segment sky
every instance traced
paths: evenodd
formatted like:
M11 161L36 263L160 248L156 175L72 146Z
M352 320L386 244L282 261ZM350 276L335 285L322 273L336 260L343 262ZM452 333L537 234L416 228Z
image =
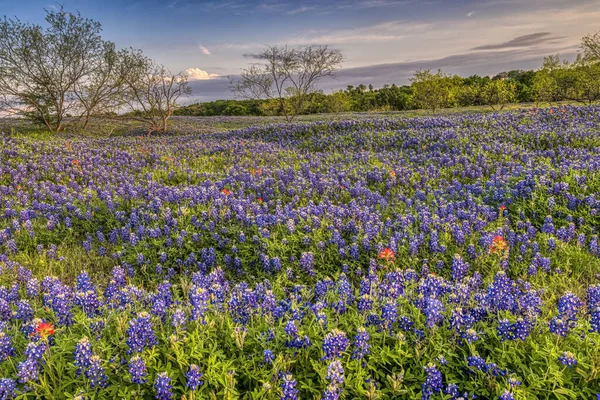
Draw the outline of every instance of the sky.
M582 36L600 30L600 0L270 0L209 0L103 0L63 0L59 3L41 0L0 0L0 13L27 22L43 24L44 10L63 5L67 11L79 11L82 15L99 21L103 28L103 37L116 43L120 47L136 47L174 72L187 71L194 92L188 102L233 98L227 87L230 77L234 77L251 62L246 55L259 52L266 45L288 45L292 46L327 45L341 52L345 60L335 79L322 82L324 92L362 84L380 87L386 84L407 84L411 75L420 68L441 68L446 72L465 76L473 74L492 75L505 70L539 68L545 55L557 53L566 58L575 57Z

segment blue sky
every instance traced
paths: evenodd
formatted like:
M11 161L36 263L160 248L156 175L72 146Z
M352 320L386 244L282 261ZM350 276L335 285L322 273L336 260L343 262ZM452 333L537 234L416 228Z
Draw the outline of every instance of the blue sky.
M288 44L296 46L326 44L341 51L346 59L337 79L324 83L325 91L361 83L381 86L386 83L404 84L415 70L421 68L441 68L451 73L491 75L503 70L519 68L527 69L540 67L544 54L559 53L566 57L573 57L584 34L600 30L600 0L340 0L326 1L304 0L234 0L212 1L186 0L146 1L124 0L61 0L66 10L79 12L102 23L105 37L123 47L141 48L147 54L174 71L189 71L194 91L194 101L232 97L226 88L227 77L238 73L249 61L243 55L259 51L266 44ZM44 8L56 7L56 2L33 0L23 1L0 0L0 13L34 23L43 23Z

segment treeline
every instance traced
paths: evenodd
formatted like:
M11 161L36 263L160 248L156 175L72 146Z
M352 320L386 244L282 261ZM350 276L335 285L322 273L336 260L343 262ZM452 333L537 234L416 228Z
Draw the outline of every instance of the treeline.
M557 55L547 56L539 70L514 70L500 73L492 77L474 75L467 77L446 74L442 71L420 70L415 72L410 85L385 85L381 88L361 84L327 94L317 90L307 94L299 114L384 111L396 111L420 109L436 110L442 108L477 106L488 106L495 110L499 110L512 103L539 103L566 101L585 103L591 103L600 100L600 57L598 53L600 33L583 37L581 50L574 62L559 59ZM205 116L228 115L248 115L261 116L284 115L286 101L291 101L291 96L284 98L229 100L220 100L189 105L178 109L175 115Z
M230 88L241 100L219 100L180 107L178 102L191 92L185 73L175 74L134 48L117 49L115 44L101 37L101 23L61 9L47 11L44 26L5 17L0 20L0 116L18 116L43 126L52 132L86 130L94 118L135 121L149 132L168 130L168 121L172 115L212 116L217 115L252 115L261 116L282 115L290 122L298 114L305 114L423 109L436 109L461 106L487 106L499 110L509 103L569 101L587 103L600 100L600 33L584 36L578 57L574 62L563 61L557 56L546 57L540 69L535 71L508 71L492 77L450 75L441 71L417 70L407 86L388 85L378 88L362 84L330 93L318 89L322 79L333 77L343 62L343 54L324 45L295 48L284 46L267 46L261 53L252 55L252 63L230 84Z
M0 115L22 117L41 125L54 132L86 130L93 118L125 119L137 121L150 132L168 130L168 121L176 107L178 99L190 93L186 75L172 73L165 67L145 56L139 49L117 49L114 43L104 40L101 36L101 25L95 21L61 9L46 11L45 26L27 23L5 17L0 20Z

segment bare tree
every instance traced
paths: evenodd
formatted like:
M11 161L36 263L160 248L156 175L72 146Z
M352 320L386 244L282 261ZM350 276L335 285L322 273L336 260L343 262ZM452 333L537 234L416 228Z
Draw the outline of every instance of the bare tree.
M75 83L73 92L78 101L78 105L80 110L78 120L84 130L87 128L92 118L97 115L103 115L118 111L123 104L123 89L128 71L124 62L126 51L117 51L114 44L110 42L105 42L103 51L101 56L92 61L94 64L88 76L81 80Z
M75 84L89 74L95 66L92 61L103 54L104 44L100 35L101 28L99 23L61 9L57 11L47 11L46 20L48 27L44 29L38 25L25 24L17 19L4 18L0 23L0 94L2 94L4 111L22 115L41 123L54 132L60 131L69 112L75 108L77 102L73 92Z
M168 121L177 107L177 101L182 97L191 94L191 89L188 83L187 77L184 73L173 74L165 67L156 63L145 56L139 51L129 51L123 58L123 67L126 71L124 79L124 103L129 110L129 118L145 123L149 133L156 132L166 132L168 128Z
M590 34L582 38L582 50L584 57L588 59L593 61L600 62L600 31L594 34Z
M251 99L269 99L277 102L281 113L285 116L287 122L291 122L295 116L301 113L310 95L318 90L317 83L325 77L334 77L343 60L342 54L325 46L310 46L298 49L290 48L286 46L268 46L262 53L248 56L258 62L242 71L240 78L236 81L230 81L230 89L239 97Z

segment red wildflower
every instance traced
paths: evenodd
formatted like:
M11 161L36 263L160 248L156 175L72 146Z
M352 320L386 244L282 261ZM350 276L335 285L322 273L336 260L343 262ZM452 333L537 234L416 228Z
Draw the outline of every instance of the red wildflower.
M494 253L494 254L505 251L508 247L508 244L505 239L501 236L497 235L493 239L492 243L490 247L490 252Z
M35 331L37 333L43 338L47 338L49 336L54 334L55 332L54 327L51 323L45 322L40 322L36 328Z
M379 252L379 259L384 259L384 260L389 262L394 261L396 257L396 253L394 252L389 248L385 248Z
M223 189L222 189L221 193L227 196L228 196L232 193L230 191L225 188Z

